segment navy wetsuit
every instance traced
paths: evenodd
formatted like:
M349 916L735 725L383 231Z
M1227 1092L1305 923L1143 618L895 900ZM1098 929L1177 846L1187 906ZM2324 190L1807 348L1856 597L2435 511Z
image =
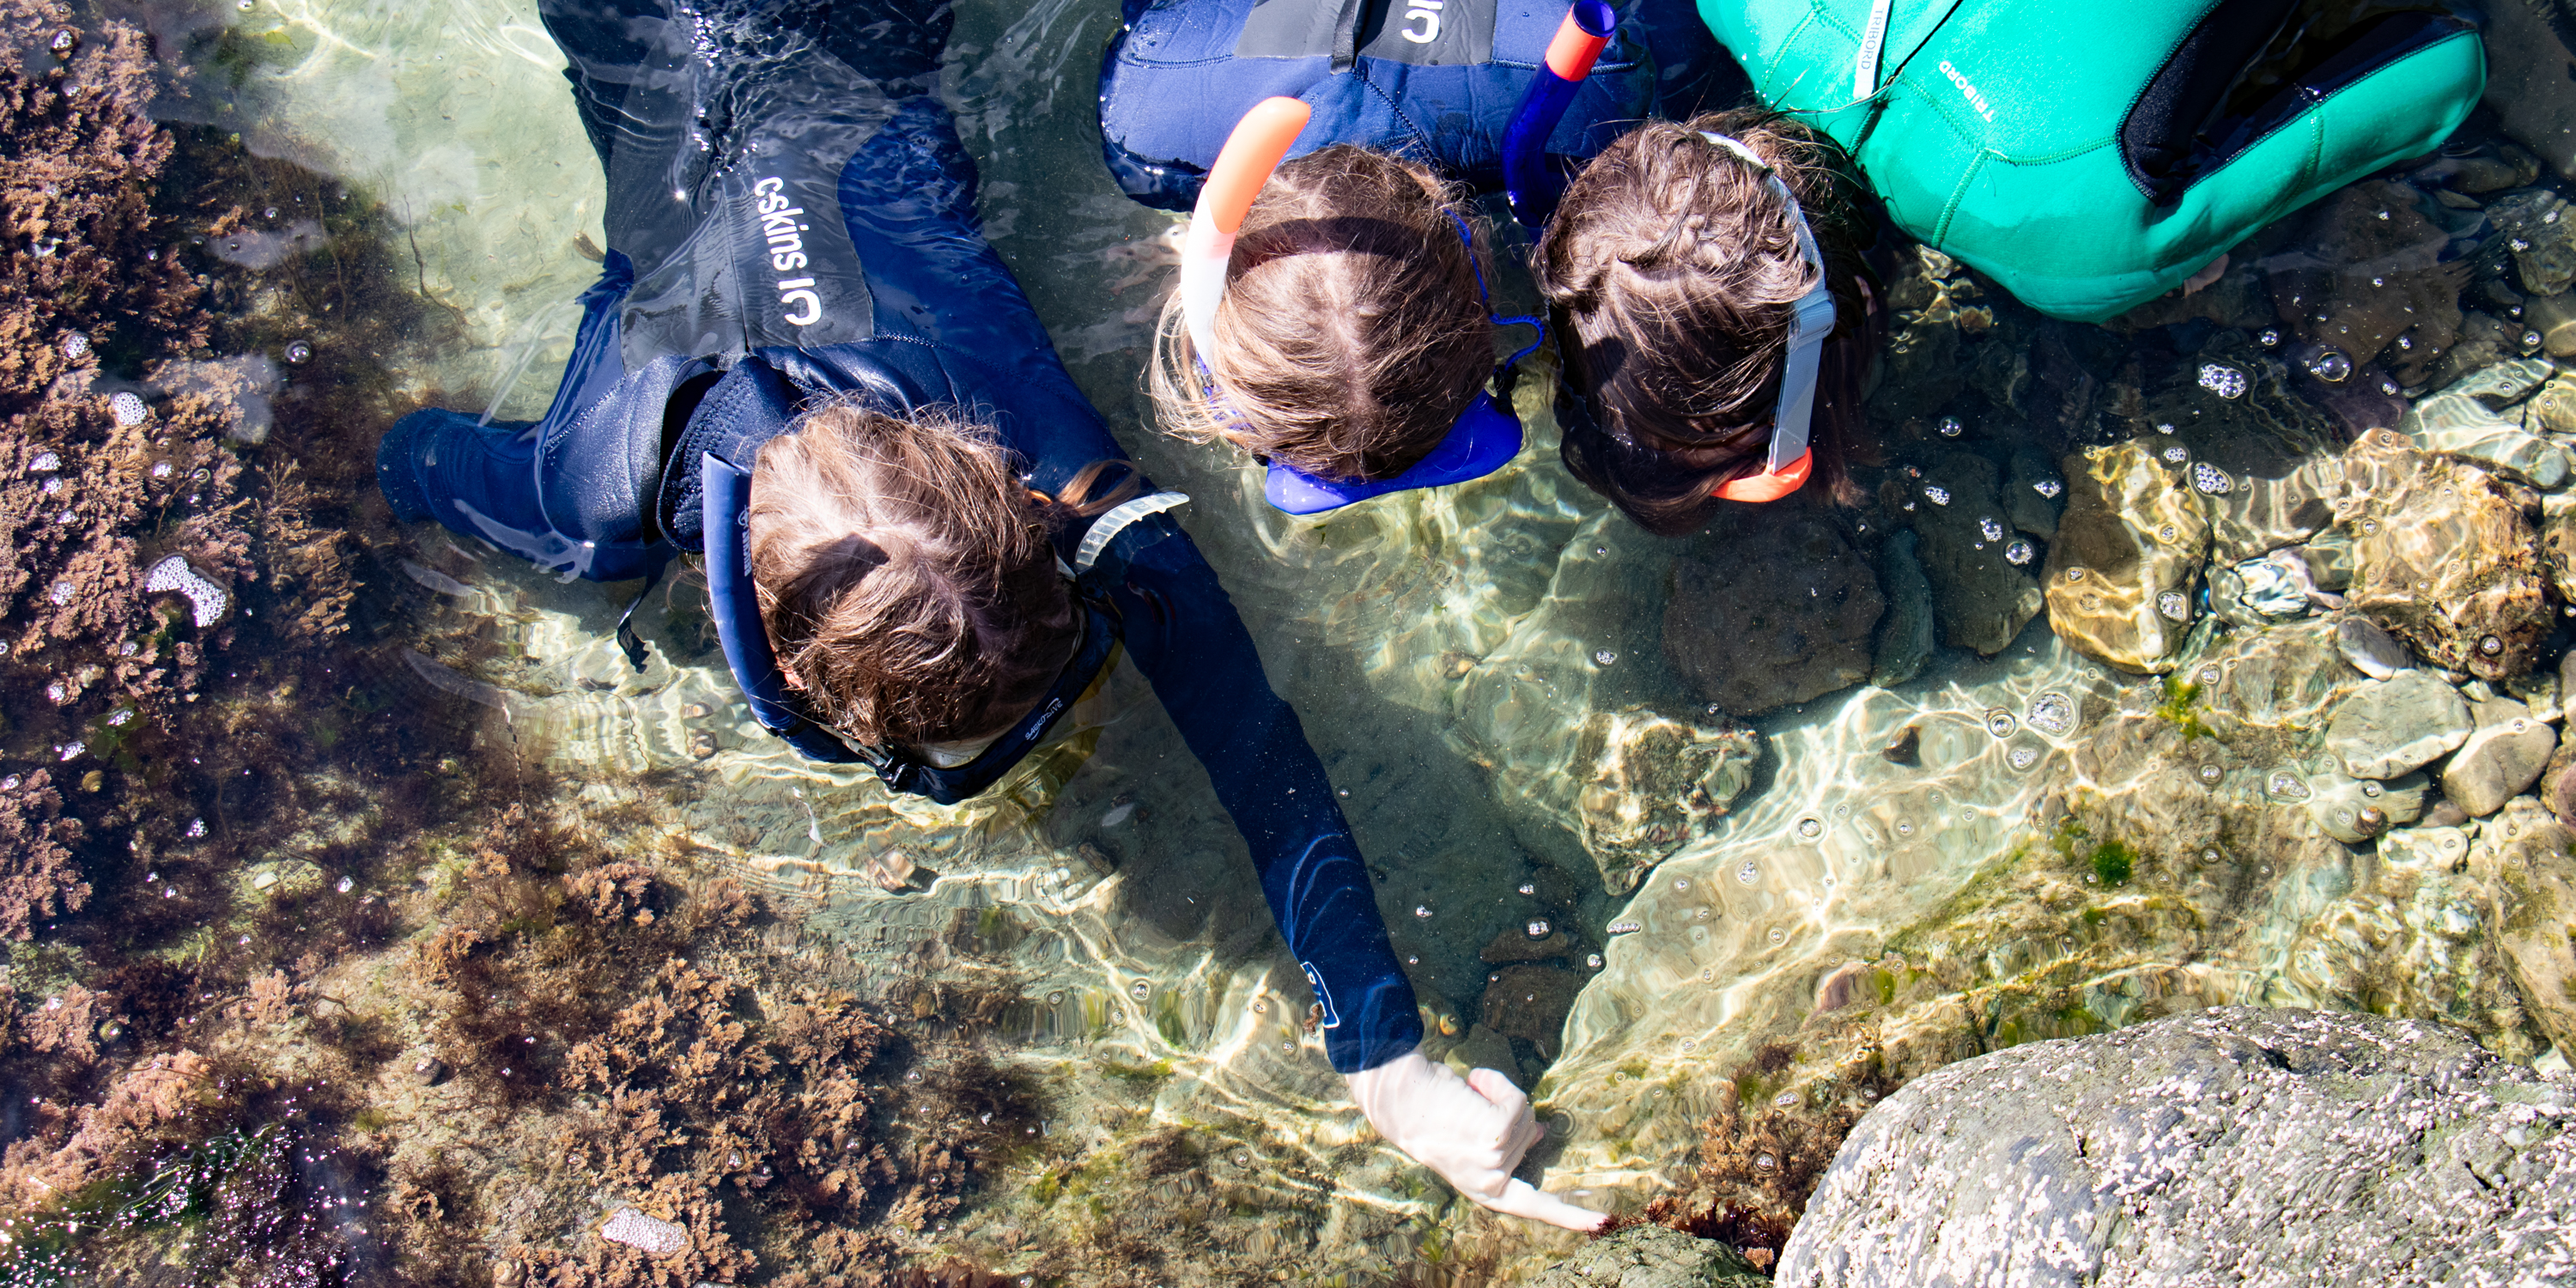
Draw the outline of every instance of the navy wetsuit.
M543 420L482 426L460 413L425 410L402 419L379 448L379 481L398 514L481 536L547 567L602 581L637 577L702 544L701 453L747 468L802 402L854 390L891 411L961 405L1019 454L1031 486L1057 494L1083 465L1125 455L1067 375L1026 298L980 232L974 170L935 91L949 10L927 0L818 0L677 10L665 0L546 0L542 15L570 60L576 100L609 175L607 271L587 294L574 358ZM1318 990L1333 1067L1352 1073L1413 1050L1421 1035L1412 992L1392 954L1356 844L1294 713L1269 687L1253 644L1212 569L1167 513L1124 527L1084 582L1201 763L1248 845L1282 935Z
M1313 114L1288 156L1300 156L1337 143L1353 143L1422 161L1450 177L1487 190L1502 186L1502 137L1567 9L1555 0L1124 0L1126 26L1104 58L1099 88L1104 157L1123 189L1141 202L1170 210L1190 210L1205 172L1235 124L1255 103L1272 95L1300 98ZM1647 114L1683 118L1749 94L1749 84L1716 44L1688 0L1618 0L1620 27L1547 144L1550 155L1587 160Z

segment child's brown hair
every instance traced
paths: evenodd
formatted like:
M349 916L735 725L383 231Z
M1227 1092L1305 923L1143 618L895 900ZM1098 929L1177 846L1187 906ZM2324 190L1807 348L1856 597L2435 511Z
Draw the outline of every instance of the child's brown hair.
M1177 294L1162 315L1150 383L1159 422L1167 432L1192 441L1224 440L1314 476L1342 481L1392 478L1434 450L1485 383L1493 365L1492 326L1478 284L1476 251L1462 242L1457 221L1468 214L1459 195L1421 165L1351 145L1336 145L1281 165L1265 185L1238 233L1214 324L1218 353L1195 353ZM1198 372L1203 360L1214 390Z
M1868 271L1857 249L1871 240L1860 223L1848 164L1831 142L1785 117L1740 109L1680 123L1651 121L1612 143L1572 181L1533 255L1533 275L1554 313L1568 382L1588 415L1567 416L1562 454L1571 472L1651 531L1672 535L1694 530L1713 512L1715 486L1762 469L1783 373L1793 303L1816 283L1784 204L1755 165L1701 136L1703 131L1734 137L1764 159L1802 205L1820 247L1838 318L1823 354L1810 436L1817 479L1830 489L1842 483L1842 446L1860 425L1860 388L1872 350L1868 299L1858 281Z
M1076 607L1048 535L1058 521L1113 503L1135 487L1132 473L1109 497L1086 506L1080 499L1111 466L1096 464L1077 475L1061 505L1023 485L1013 455L986 430L942 411L897 418L852 400L817 407L761 447L753 473L748 536L758 604L781 669L815 719L862 743L918 745L972 739L1002 731L1042 698L1077 646Z

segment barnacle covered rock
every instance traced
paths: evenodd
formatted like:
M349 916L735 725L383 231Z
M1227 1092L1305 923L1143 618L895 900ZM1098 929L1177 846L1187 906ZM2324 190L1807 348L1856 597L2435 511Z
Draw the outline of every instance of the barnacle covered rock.
M1870 1111L1850 1134L1784 1250L1777 1282L1787 1288L1856 1283L2002 1282L2027 1250L2046 1244L2102 1282L2156 1282L2222 1273L2269 1282L2517 1281L2564 1244L2576 1208L2576 1136L2557 1126L2576 1110L2576 1093L2433 1023L2362 1015L2225 1007L2086 1038L2025 1044L1922 1076ZM2081 1130L2033 1134L2032 1122L2081 1123Z

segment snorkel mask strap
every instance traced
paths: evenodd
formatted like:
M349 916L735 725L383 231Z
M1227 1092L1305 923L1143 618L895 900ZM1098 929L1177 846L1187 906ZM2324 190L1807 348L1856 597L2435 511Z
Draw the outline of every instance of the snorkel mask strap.
M1297 99L1275 95L1254 105L1234 128L1202 186L1185 239L1178 287L1193 348L1202 363L1214 349L1214 315L1225 291L1227 270L1237 233L1257 195L1311 117L1311 107Z
M1813 463L1809 439L1822 347L1835 323L1836 313L1828 283L1824 259L1804 211L1777 172L1746 144L1728 136L1703 131L1700 137L1757 167L1771 191L1787 205L1803 259L1818 272L1818 283L1794 303L1790 335L1765 470L1717 485L1712 494L1721 499L1751 502L1772 502L1797 491L1811 474Z
M1535 243L1563 190L1563 176L1547 163L1545 147L1615 29L1617 16L1608 0L1574 0L1505 131L1502 153L1506 195L1513 214Z

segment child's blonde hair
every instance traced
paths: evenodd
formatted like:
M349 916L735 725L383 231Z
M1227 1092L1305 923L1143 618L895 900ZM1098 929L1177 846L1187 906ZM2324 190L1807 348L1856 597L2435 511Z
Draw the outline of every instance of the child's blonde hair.
M1457 220L1468 215L1460 197L1423 166L1351 145L1336 145L1281 165L1266 184L1239 231L1215 325L1218 353L1196 354L1177 295L1164 309L1149 381L1159 423L1166 432L1194 441L1222 440L1320 478L1349 481L1391 478L1429 454L1484 385L1493 365L1491 323L1477 282L1477 252L1462 242ZM1197 370L1203 360L1213 389Z

